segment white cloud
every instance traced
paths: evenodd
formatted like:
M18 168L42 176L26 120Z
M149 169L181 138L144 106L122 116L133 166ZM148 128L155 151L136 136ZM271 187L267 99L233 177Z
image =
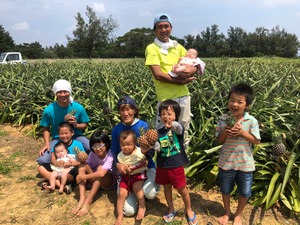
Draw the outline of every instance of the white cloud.
M14 24L13 27L14 30L21 31L28 30L29 28L30 27L28 23L24 22L19 22L21 23Z
M106 10L105 5L102 3L93 3L92 9L93 8L95 12L100 13L104 13Z
M298 17L300 17L300 11L299 11L294 14Z

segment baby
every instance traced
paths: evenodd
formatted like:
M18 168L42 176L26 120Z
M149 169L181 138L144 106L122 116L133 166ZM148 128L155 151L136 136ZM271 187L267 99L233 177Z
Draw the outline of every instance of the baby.
M66 184L67 180L67 176L70 171L73 167L71 166L67 168L63 166L59 166L51 164L51 168L53 171L50 176L50 185L43 188L47 189L50 193L51 192L55 190L55 180L60 178L61 182L61 183L60 187L58 191L59 194L62 194ZM66 145L62 142L58 142L54 147L54 153L57 161L70 162L75 162L75 155L69 154Z
M204 71L205 65L205 64L201 59L197 57L198 55L198 53L196 49L190 48L186 53L185 57L180 57L177 64L174 64L171 71L170 70L169 74L171 77L175 77L180 79L180 73L184 73L188 67L199 67L197 71L198 76L199 75L202 75Z

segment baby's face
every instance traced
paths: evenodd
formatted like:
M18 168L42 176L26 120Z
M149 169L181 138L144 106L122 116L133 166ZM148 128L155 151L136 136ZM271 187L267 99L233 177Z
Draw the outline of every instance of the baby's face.
M61 158L67 155L67 150L64 146L60 145L55 148L55 153L57 158Z
M197 57L197 51L194 49L189 49L186 54L186 57L189 58L193 59Z

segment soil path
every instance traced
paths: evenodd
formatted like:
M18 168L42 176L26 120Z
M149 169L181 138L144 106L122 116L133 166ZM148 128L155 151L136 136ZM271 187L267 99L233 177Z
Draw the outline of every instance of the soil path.
M28 128L21 129L5 125L0 125L0 224L8 224L63 225L67 224L78 225L101 224L106 225L110 225L114 224L116 213L115 215L116 191L100 191L97 195L95 200L88 215L81 217L74 216L70 213L71 209L75 206L78 200L78 189L75 187L70 195L58 195L57 192L50 193L40 188L39 183L42 179L38 177L36 159L39 148L42 144L41 140L36 140L23 134ZM199 225L213 224L217 224L217 218L222 215L223 211L221 196L217 191L212 191L206 192L197 187L190 188L190 193L193 209L198 216ZM244 214L244 224L257 224L266 225L289 224L299 224L299 222L288 218L276 207L266 212L259 208L248 205ZM161 218L163 213L167 211L166 203L163 194L163 190L160 190L159 194L154 200L146 201L147 212L145 217L141 223L136 223L134 217L125 217L122 223L128 225L138 224L147 225L155 225L166 224ZM172 224L187 224L184 211L184 207L181 199L175 191L173 195L176 210L179 211ZM232 200L232 210L236 209L236 202ZM232 224L231 220L228 224Z

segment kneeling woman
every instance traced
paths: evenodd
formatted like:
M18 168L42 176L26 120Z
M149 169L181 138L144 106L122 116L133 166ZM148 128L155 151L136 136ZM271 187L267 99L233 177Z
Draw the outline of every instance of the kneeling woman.
M96 194L100 187L107 190L115 187L116 181L115 173L114 169L113 156L110 149L110 139L107 133L101 130L96 130L90 138L90 143L91 151L88 157L87 162L79 166L79 172L76 178L77 183L79 187L79 191L80 197L78 204L72 209L72 213L80 216L88 214L90 209L90 206ZM88 182L92 185L90 193L86 197L85 195L86 185Z

